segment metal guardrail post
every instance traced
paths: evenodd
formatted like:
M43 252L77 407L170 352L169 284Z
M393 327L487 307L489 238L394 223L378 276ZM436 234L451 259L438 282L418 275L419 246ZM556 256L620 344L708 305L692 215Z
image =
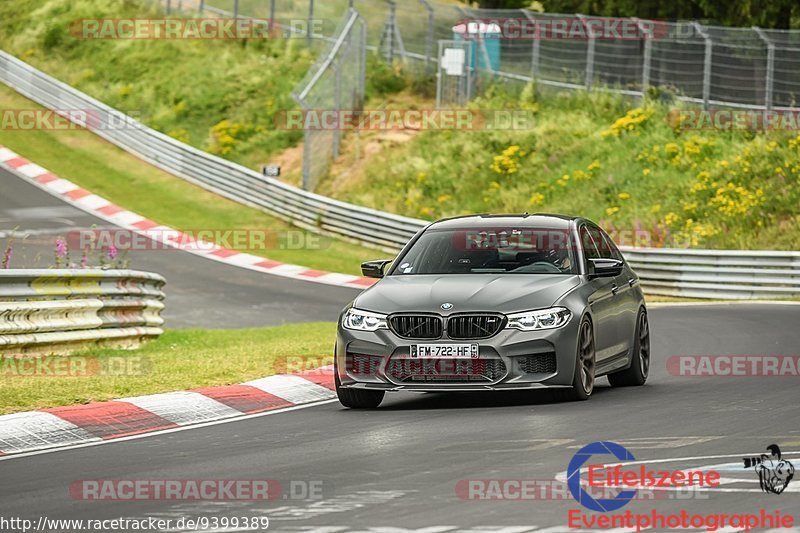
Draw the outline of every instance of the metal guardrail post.
M531 74L531 78L535 81L539 73L541 37L539 32L537 20L528 10L523 9L522 11L528 19L534 26L535 32L532 45Z
M692 25L698 33L704 40L705 45L705 49L703 69L703 107L705 111L709 109L711 82L711 76L713 44L711 37L698 22L693 22Z
M429 72L431 67L433 47L434 31L434 9L427 0L420 0L427 12L427 27L425 49L425 71Z
M587 91L591 90L593 84L595 51L595 37L594 32L586 23L584 14L576 14L587 33L587 48L585 74L585 87Z
M238 18L239 12L239 0L234 0L233 9L233 18Z
M275 16L276 0L270 0L269 21L270 28L272 28L276 27L275 22Z
M203 13L205 6L205 0L200 0L199 2L198 9L198 13L201 14Z
M763 30L757 27L752 27L759 37L767 46L767 60L765 80L765 111L770 112L773 106L774 86L775 52L775 46L771 39L766 34Z

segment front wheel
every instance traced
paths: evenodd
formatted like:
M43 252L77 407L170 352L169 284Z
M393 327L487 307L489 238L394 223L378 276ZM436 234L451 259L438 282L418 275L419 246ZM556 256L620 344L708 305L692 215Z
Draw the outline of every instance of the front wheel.
M584 318L579 328L576 362L572 385L572 389L563 389L559 391L559 398L568 401L580 401L587 400L593 391L595 379L595 345L592 324L588 318Z
M339 379L338 372L336 372L335 377L336 393L341 404L345 407L353 409L370 409L378 407L385 395L384 391L356 389L343 388Z
M640 309L637 319L637 324L630 367L626 370L607 375L610 384L615 387L632 386L640 386L645 384L649 373L650 361L650 345L649 326L646 313L644 309Z

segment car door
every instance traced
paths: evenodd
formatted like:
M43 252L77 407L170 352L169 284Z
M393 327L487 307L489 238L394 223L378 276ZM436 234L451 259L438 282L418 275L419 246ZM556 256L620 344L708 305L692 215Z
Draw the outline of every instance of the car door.
M638 301L634 287L636 279L627 263L621 273L613 279L612 291L615 295L615 308L613 312L614 317L612 321L615 332L614 351L618 354L632 349L638 309ZM602 241L599 251L602 257L624 261L624 258L608 234L598 227L590 227L590 233L594 238L597 234Z
M613 323L615 319L616 300L612 288L615 282L615 278L603 277L594 277L588 282L592 290L588 298L588 302L594 324L596 359L598 363L613 356L616 339L615 328ZM592 237L586 224L582 224L578 230L581 243L585 272L591 273L591 265L589 260L601 258L598 246Z

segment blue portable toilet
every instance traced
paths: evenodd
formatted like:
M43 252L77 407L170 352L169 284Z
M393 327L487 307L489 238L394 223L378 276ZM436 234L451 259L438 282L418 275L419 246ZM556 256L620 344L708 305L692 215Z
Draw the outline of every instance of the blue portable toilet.
M470 59L470 65L477 65L479 69L497 71L500 69L500 44L502 33L500 27L497 23L476 21L467 21L458 24L452 28L455 42L472 41L476 44L472 48L472 56ZM484 54L481 49L481 43L487 52Z

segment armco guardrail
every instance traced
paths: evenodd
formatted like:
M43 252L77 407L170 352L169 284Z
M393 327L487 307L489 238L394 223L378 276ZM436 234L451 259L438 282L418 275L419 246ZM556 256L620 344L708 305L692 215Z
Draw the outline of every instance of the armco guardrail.
M333 235L371 246L396 251L418 230L424 226L424 222L342 202L301 190L242 166L196 149L143 125L137 121L40 71L5 52L0 50L0 80L27 97L48 108L59 111L79 110L89 117L92 130L105 139L164 170L235 201L263 209L297 226Z
M800 252L786 251L728 251L724 250L627 248L622 252L641 278L642 287L647 294L699 298L742 299L788 297L800 295Z
M200 151L127 118L123 121L136 126L122 129L109 127L103 120L120 120L124 115L0 50L0 80L51 110L86 110L96 114L101 123L92 128L95 133L164 170L240 203L259 208L296 225L394 253L425 225L424 221L395 215L342 202L301 190L231 162ZM800 294L800 252L759 252L669 249L627 249L623 252L640 274L644 288L651 294L692 297L737 299L794 296Z
M0 355L38 354L63 354L93 345L134 347L144 340L161 334L164 321L160 315L164 305L164 278L156 274L129 270L75 269L0 269Z

